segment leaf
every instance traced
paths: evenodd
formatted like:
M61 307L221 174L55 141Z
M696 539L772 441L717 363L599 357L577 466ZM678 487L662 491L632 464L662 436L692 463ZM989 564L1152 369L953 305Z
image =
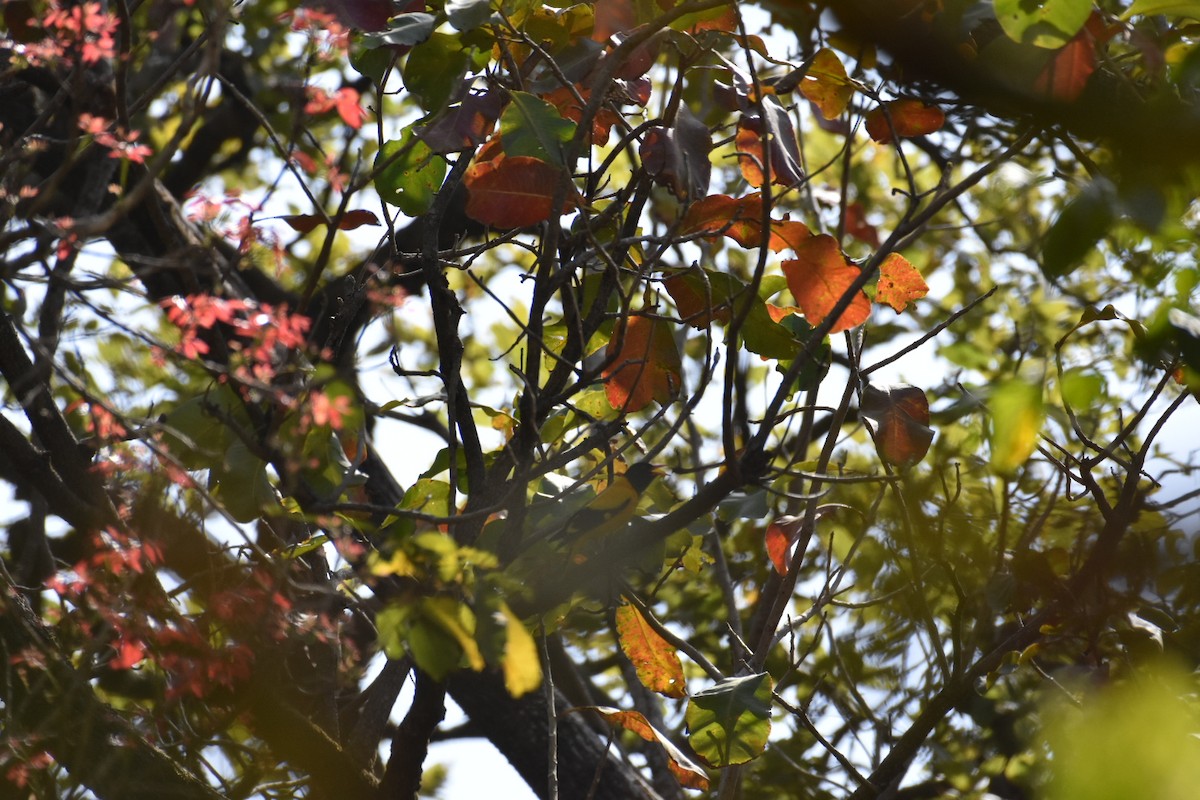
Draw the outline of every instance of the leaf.
M491 0L448 0L445 4L445 11L451 25L458 30L464 32L472 30L488 22L492 15Z
M673 127L655 126L647 131L640 147L639 154L647 173L658 183L668 187L679 200L685 202L705 196L710 182L711 166L709 159L712 143L708 128L693 115L685 105L680 105Z
M823 48L816 53L806 74L799 87L800 92L819 110L825 119L832 120L844 113L854 93L843 64L834 51L829 48Z
M790 186L800 183L804 177L795 131L791 119L786 110L773 95L766 95L762 100L764 115L745 113L740 116L735 140L738 153L738 160L743 176L752 187L761 188L764 182L763 167L764 162L763 147L764 139L769 143L771 178L770 183L785 186Z
M769 737L770 727L772 682L766 672L742 677L727 679L709 688L696 693L689 701L685 716L689 732L689 742L699 757L712 767L724 767L748 762L764 752Z
M844 294L861 275L860 270L848 261L831 235L824 234L804 240L796 250L797 259L783 261L781 265L789 288L810 324L816 327L831 313ZM849 306L830 328L830 334L844 331L864 323L870 314L870 301L862 291L858 290Z
M450 107L446 113L439 115L436 121L430 125L416 128L416 135L429 146L432 151L439 154L447 154L472 149L486 140L493 130L502 110L503 99L500 92L491 90L478 94L468 94L459 105Z
M363 209L358 209L345 212L337 222L336 228L340 230L353 230L366 225L380 226L377 216L373 212ZM326 223L322 216L306 214L290 215L278 217L293 229L301 233L307 233Z
M1127 20L1134 16L1164 15L1169 16L1182 16L1200 20L1200 0L1135 0L1121 15L1121 20Z
M709 787L709 780L704 770L690 759L668 738L651 724L639 711L623 711L617 708L602 706L582 706L570 710L575 711L594 710L612 724L634 733L646 741L655 742L662 746L669 759L668 766L673 775L683 787L707 791Z
M681 662L675 650L649 623L637 607L626 603L617 607L615 614L618 639L622 650L633 665L638 678L646 688L670 698L681 698L686 696L686 686Z
M1087 28L1093 27L1090 23L1052 56L1034 80L1033 88L1036 93L1056 102L1071 103L1080 97L1096 67L1096 39ZM1097 25L1102 27L1103 23L1096 14Z
M538 688L542 681L542 671L536 642L519 618L505 605L502 610L506 625L505 647L503 661L503 670L506 689L513 698L518 698Z
M1042 272L1053 281L1067 274L1097 245L1116 219L1118 200L1114 186L1106 179L1098 178L1083 188L1077 196L1066 205L1047 233L1042 252Z
M930 289L920 274L907 259L896 253L890 253L879 267L879 279L874 302L888 304L898 313L903 312L909 302L925 297Z
M988 404L991 417L991 466L997 471L1004 474L1011 473L1024 464L1035 449L1044 418L1043 401L1043 386L1019 379L1012 379L998 386L991 394Z
M860 415L871 423L878 451L883 461L892 465L906 467L916 464L926 455L934 437L934 431L929 427L930 419L929 403L924 391L917 387L908 385L878 388L869 384L863 392Z
M664 279L664 286L674 301L680 316L686 324L701 331L715 320L724 324L730 321L734 304L750 304L741 332L743 340L747 349L765 358L787 359L796 355L801 345L786 328L773 318L766 304L758 297L749 295L748 286L732 275L714 270L693 269L672 274Z
M404 86L416 97L422 108L431 113L442 112L461 83L470 63L470 58L456 35L434 32L427 40L413 48L405 61L402 72Z
M631 413L644 409L652 400L665 405L677 397L682 386L682 369L680 356L668 325L665 321L638 316L619 319L606 352L607 365L602 372L607 397L613 409L626 413Z
M503 230L526 227L549 219L557 211L553 207L553 196L563 174L560 168L541 160L525 156L504 156L472 165L463 178L468 191L467 215L478 222ZM568 196L568 207L559 211L566 211L574 204Z
M543 99L557 108L562 117L577 124L582 117L583 109L569 87L561 86L550 93L543 95ZM604 147L608 142L611 128L621 122L621 117L609 107L603 105L594 117L592 123L591 144ZM591 97L591 90L577 84L576 90L585 105Z
M868 222L866 218L866 212L861 203L855 202L846 206L844 214L844 227L846 234L876 249L880 246L880 239L876 227Z
M445 176L446 162L440 157L435 155L425 143L416 138L411 129L406 131L400 139L385 142L375 160L376 169L375 186L380 196L384 201L396 206L409 217L420 216L429 210Z
M412 46L425 41L431 36L436 26L436 19L434 15L422 12L404 13L390 19L388 29L384 31L365 33L362 42L368 47L377 47L388 45Z
M1077 34L1086 22L1092 11L1092 0L1037 0L993 0L995 14L1006 35L1015 42L1042 48L1056 49L1064 45Z
M908 138L925 135L939 130L945 124L945 115L940 109L913 98L901 98L886 103L868 113L865 120L865 126L868 133L873 140L881 144L890 143L895 138Z
M724 195L711 195L692 204L681 223L680 234L687 235L704 231L723 234L745 247L761 247L763 242L762 229L762 193L755 192L737 199ZM790 247L794 249L812 234L804 223L798 221L771 219L770 224L770 235L767 245L774 253Z
M765 535L765 544L768 556L776 572L782 576L786 576L789 568L791 547L795 542L802 527L803 518L786 514L773 521L768 525Z
M531 157L554 165L565 166L562 146L571 141L575 131L575 124L562 117L554 106L534 95L524 92L512 92L510 103L501 116L500 121L501 138L505 154L510 157L519 156Z

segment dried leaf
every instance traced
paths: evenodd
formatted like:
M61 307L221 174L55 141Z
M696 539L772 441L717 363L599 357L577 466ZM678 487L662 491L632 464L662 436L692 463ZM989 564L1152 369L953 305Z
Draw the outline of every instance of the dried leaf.
M615 614L618 639L622 650L633 665L639 680L646 688L670 698L681 698L686 696L686 686L681 662L675 650L649 623L639 610L630 603L617 607Z
M667 322L644 317L630 317L619 320L607 350L607 366L603 371L606 394L612 408L627 413L637 412L654 400L665 405L677 397L682 385L682 370L680 357Z
M878 283L875 302L889 305L898 313L903 312L909 302L919 299L927 295L929 287L915 267L901 255L893 253L888 255L880 266Z
M711 137L707 127L692 115L685 106L681 106L676 114L675 123L672 127L656 126L647 131L640 148L640 156L647 173L658 183L668 187L680 201L693 200L703 196L707 192L711 173L709 154L712 148Z
M832 312L842 297L861 274L859 268L847 260L831 235L823 234L805 240L796 248L796 260L785 260L781 265L787 280L788 286L808 321L815 327ZM855 294L851 303L831 327L830 333L845 331L865 322L870 314L870 301L860 289Z
M353 230L366 225L378 226L380 224L377 217L373 212L363 209L358 209L345 212L337 222L337 230ZM302 214L298 215L289 215L278 217L295 230L301 233L309 233L317 227L325 224L325 220L318 215Z

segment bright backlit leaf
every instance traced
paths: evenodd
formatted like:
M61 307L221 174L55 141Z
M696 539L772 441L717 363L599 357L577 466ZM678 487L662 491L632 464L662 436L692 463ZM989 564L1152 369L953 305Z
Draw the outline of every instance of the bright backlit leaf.
M686 711L686 720L689 732L689 741L698 756L712 767L724 767L748 762L762 754L769 739L772 696L772 680L765 672L747 676L727 679L692 696Z
M816 53L804 79L800 84L799 90L821 113L828 120L836 119L844 112L853 96L854 90L848 79L844 66L834 51L829 48L823 48Z
M922 298L928 293L929 287L914 266L902 256L896 253L888 255L880 266L875 302L889 305L898 313L903 312L909 302Z
M521 621L508 607L504 606L503 611L506 634L503 661L503 670L506 689L515 699L534 690L541 686L542 674L537 643Z
M1178 16L1189 17L1193 19L1200 19L1200 0L1136 0L1121 15L1122 20L1141 15L1146 16L1155 15Z
M1011 473L1024 464L1035 449L1044 419L1043 396L1043 386L1019 379L1012 379L1000 385L992 392L988 405L991 418L991 466L1000 473Z
M654 401L665 404L677 398L682 385L682 370L680 356L669 326L665 321L635 316L618 321L606 353L608 365L603 371L606 393L612 408L628 413L637 412Z
M802 241L796 250L797 259L782 262L788 286L805 316L813 326L819 325L831 312L861 274L859 268L848 261L831 235L823 234ZM849 307L841 314L830 329L831 334L847 330L863 323L870 316L870 301L862 290L857 290L854 295Z
M866 114L865 126L868 133L873 140L881 144L887 144L895 138L908 138L925 135L940 130L945 123L945 115L940 109L913 98L903 98L886 103Z
M1007 36L1015 42L1043 48L1054 49L1061 47L1079 32L1087 20L1092 10L1092 0L1041 0L1035 3L1028 0L993 0L996 17Z
M634 666L638 678L646 688L670 698L683 698L686 694L686 686L681 662L675 650L650 624L640 611L630 603L617 607L615 614L618 639L622 650Z
M786 515L774 520L768 525L765 535L765 545L769 559L778 574L786 575L789 569L791 548L795 542L803 523L803 517Z

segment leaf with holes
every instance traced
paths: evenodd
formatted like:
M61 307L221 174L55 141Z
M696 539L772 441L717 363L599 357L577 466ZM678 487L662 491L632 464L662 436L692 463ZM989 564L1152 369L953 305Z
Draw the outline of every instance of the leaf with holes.
M906 385L880 388L868 385L863 394L860 414L871 426L880 457L888 464L907 467L917 463L926 455L934 437L934 431L929 427L930 419L929 403L925 393L918 387Z
M848 261L831 235L823 234L805 240L796 248L796 260L786 260L781 264L789 288L810 324L817 327L834 309L861 274L859 268ZM848 306L829 329L832 334L861 325L870 316L870 302L864 292L857 290Z
M556 211L553 207L553 195L563 174L560 168L537 159L524 156L503 156L498 158L472 165L464 176L464 184L468 191L467 215L478 222L500 229L521 228L547 220ZM568 197L568 206L573 205Z
M608 400L613 409L627 413L639 411L654 401L666 405L677 397L682 385L682 367L679 353L667 322L638 316L619 320L606 352L608 366L604 368L602 375Z
M903 312L909 302L925 297L929 291L929 287L914 266L902 256L896 253L888 255L880 266L875 302L889 305L898 313Z
M686 686L681 662L675 650L650 624L638 608L628 603L618 607L615 612L617 635L622 650L633 665L639 680L646 688L670 698L683 698L686 694Z

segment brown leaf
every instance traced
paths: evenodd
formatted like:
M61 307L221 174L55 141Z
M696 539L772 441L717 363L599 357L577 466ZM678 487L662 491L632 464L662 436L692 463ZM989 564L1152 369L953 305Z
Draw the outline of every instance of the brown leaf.
M945 115L939 108L927 105L921 101L913 98L902 98L884 104L886 111L881 107L874 109L866 115L866 130L872 139L881 144L887 144L895 138L909 138L935 132L945 124Z
M647 173L658 183L668 187L680 201L693 200L703 196L707 192L711 173L711 164L708 157L713 145L708 128L688 111L685 106L680 106L673 127L657 126L648 130L640 148L640 156Z
M378 217L372 212L364 209L349 210L337 220L337 230L353 230L366 225L379 225ZM299 215L289 215L277 217L299 233L309 233L317 227L325 224L325 220L320 215L303 214Z
M762 170L764 164L763 141L769 141L771 184L791 186L803 181L803 171L794 126L786 110L772 94L762 97L763 116L744 112L739 119L735 141L738 152L738 160L743 176L752 187L761 188L764 183L764 176Z
M879 388L868 385L863 394L860 414L871 424L880 457L887 463L898 466L910 466L917 463L926 455L934 437L934 431L929 427L930 417L928 400L924 392L917 387L907 385Z
M433 152L443 155L470 149L485 141L493 130L503 108L503 95L498 91L488 91L481 94L468 94L459 105L451 108L431 125L416 129L416 135L425 142Z
M675 650L651 625L638 609L630 603L617 607L615 614L618 639L622 650L633 665L639 680L646 688L670 698L681 698L686 696L686 686L681 662Z
M847 260L831 235L824 234L804 240L796 250L797 259L783 261L781 265L789 287L810 325L816 327L832 312L845 293L861 274L859 268ZM830 329L830 334L844 331L864 323L870 314L870 301L860 289L848 307Z
M535 158L525 156L501 157L473 164L466 172L464 183L468 191L467 215L478 222L500 229L521 228L544 221L557 211L552 204L554 194L562 175L560 168Z
M712 195L695 203L690 207L681 224L680 232L685 235L704 231L723 234L745 247L761 247L763 242L761 219L762 215L762 194L756 192L737 199L724 195ZM806 225L799 221L772 219L770 237L766 245L775 253L789 247L793 249L811 234Z
M607 366L602 373L607 397L612 408L628 413L637 412L654 400L664 405L678 397L682 382L680 357L667 322L638 316L625 318L618 321L607 349Z
M896 253L890 253L880 266L878 283L875 302L889 305L898 313L903 312L909 302L919 299L927 295L929 287L914 266L902 256Z

